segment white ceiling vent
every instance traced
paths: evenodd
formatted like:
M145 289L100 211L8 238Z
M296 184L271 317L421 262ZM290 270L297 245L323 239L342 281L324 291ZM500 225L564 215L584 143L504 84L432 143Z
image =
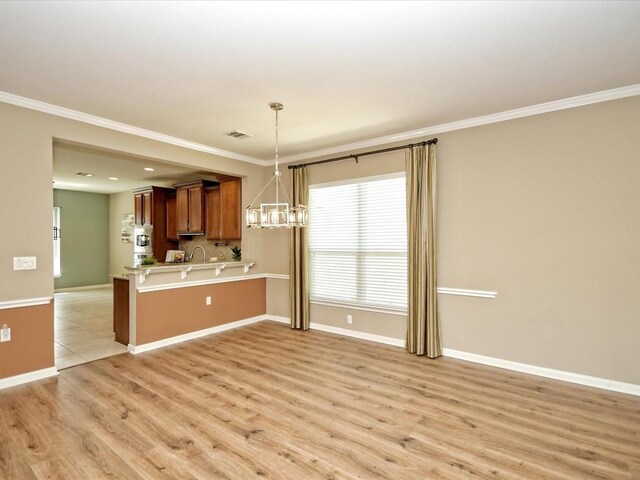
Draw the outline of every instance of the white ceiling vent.
M236 130L232 130L223 134L237 139L243 139L248 138L254 136L248 133Z

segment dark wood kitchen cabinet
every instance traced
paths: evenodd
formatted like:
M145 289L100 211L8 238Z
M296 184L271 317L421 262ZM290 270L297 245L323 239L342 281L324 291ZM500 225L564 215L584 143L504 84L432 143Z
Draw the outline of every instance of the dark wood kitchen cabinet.
M134 193L134 219L136 225L152 225L152 204L153 200L151 191L140 192Z
M166 204L166 236L167 240L179 241L177 225L177 201L176 194L177 193L173 192L167 195Z
M219 186L207 190L207 210L206 214L207 222L207 238L211 240L240 240L242 227L241 218L241 178L233 177L219 177Z
M168 217L167 210L167 200L171 195L175 195L174 189L163 187L152 186L134 190L134 215L136 225L152 226L152 244L153 256L161 262L165 260L167 251L178 248L177 234L174 238L169 238L167 234L168 229L167 224Z
M129 281L127 278L113 277L113 330L115 334L115 341L124 345L128 345L129 341Z
M205 233L205 222L206 200L205 189L217 185L217 183L203 180L185 183L175 185L176 189L176 207L177 229L178 235L201 235Z
M212 240L220 240L220 188L218 186L207 190L206 195L207 200L206 221L207 239Z
M240 240L242 227L241 216L241 178L231 177L229 178L220 179L220 201L221 205L220 226L220 236L221 240Z

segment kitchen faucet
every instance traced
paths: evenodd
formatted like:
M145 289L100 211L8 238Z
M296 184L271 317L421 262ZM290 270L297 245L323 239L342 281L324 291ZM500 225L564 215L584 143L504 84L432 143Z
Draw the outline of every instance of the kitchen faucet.
M203 263L206 263L206 253L205 249L201 245L197 245L192 251L190 255L188 256L187 261L190 262L193 260L194 254L197 249L201 249L203 253Z

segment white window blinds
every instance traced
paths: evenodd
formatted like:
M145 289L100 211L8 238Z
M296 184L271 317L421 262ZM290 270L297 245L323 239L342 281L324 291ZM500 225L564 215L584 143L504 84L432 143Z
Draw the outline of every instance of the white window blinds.
M309 212L310 297L312 301L348 304L373 308L406 311L407 304L406 188L404 175L391 178L360 179L354 183L326 186L310 186Z

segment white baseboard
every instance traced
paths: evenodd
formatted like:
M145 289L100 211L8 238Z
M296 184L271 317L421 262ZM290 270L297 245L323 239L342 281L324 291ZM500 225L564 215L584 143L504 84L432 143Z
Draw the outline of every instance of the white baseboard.
M100 284L98 285L93 285L74 287L65 288L57 289L54 290L55 293L60 293L78 291L90 290L107 288L111 288L113 284Z
M266 315L266 320L274 321L279 323L290 324L291 322L289 317L278 316L272 315Z
M527 364L520 363L451 349L443 348L444 356L505 369L602 389L633 395L640 396L640 385L633 384ZM290 324L290 318L272 315L261 315L254 317L193 332L141 345L128 345L129 353L137 354L213 334L267 320L286 324ZM404 348L405 340L362 332L311 322L310 327L312 329ZM51 367L6 378L0 380L0 390L30 382L58 375L56 367Z
M633 395L640 396L640 385L621 382L580 374L510 361L461 351L444 348L443 351L444 356L505 369L573 383Z
M395 346L404 347L405 343L405 340L357 331L311 322L310 325L310 329L322 331L355 338L362 339L384 344ZM266 315L266 320L269 320L286 324L292 323L289 317Z
M405 340L401 339L373 334L336 327L326 325L313 322L310 322L310 328L312 329L365 340L367 340L392 346L405 347Z
M263 321L268 319L266 315L260 315L258 316L249 318L217 326L164 339L140 345L128 344L128 351L133 354L137 354L153 350L175 344L213 334Z
M58 375L57 367L50 367L43 369L34 371L10 377L5 378L0 380L0 390L42 379Z
M570 372L558 370L489 357L451 349L443 348L443 355L449 357L510 370L568 382L632 395L640 396L640 385L621 382ZM405 347L405 340L350 330L311 322L310 328L330 333L362 339L393 346ZM267 315L267 319L284 323L290 323L290 319L286 317L278 317Z

